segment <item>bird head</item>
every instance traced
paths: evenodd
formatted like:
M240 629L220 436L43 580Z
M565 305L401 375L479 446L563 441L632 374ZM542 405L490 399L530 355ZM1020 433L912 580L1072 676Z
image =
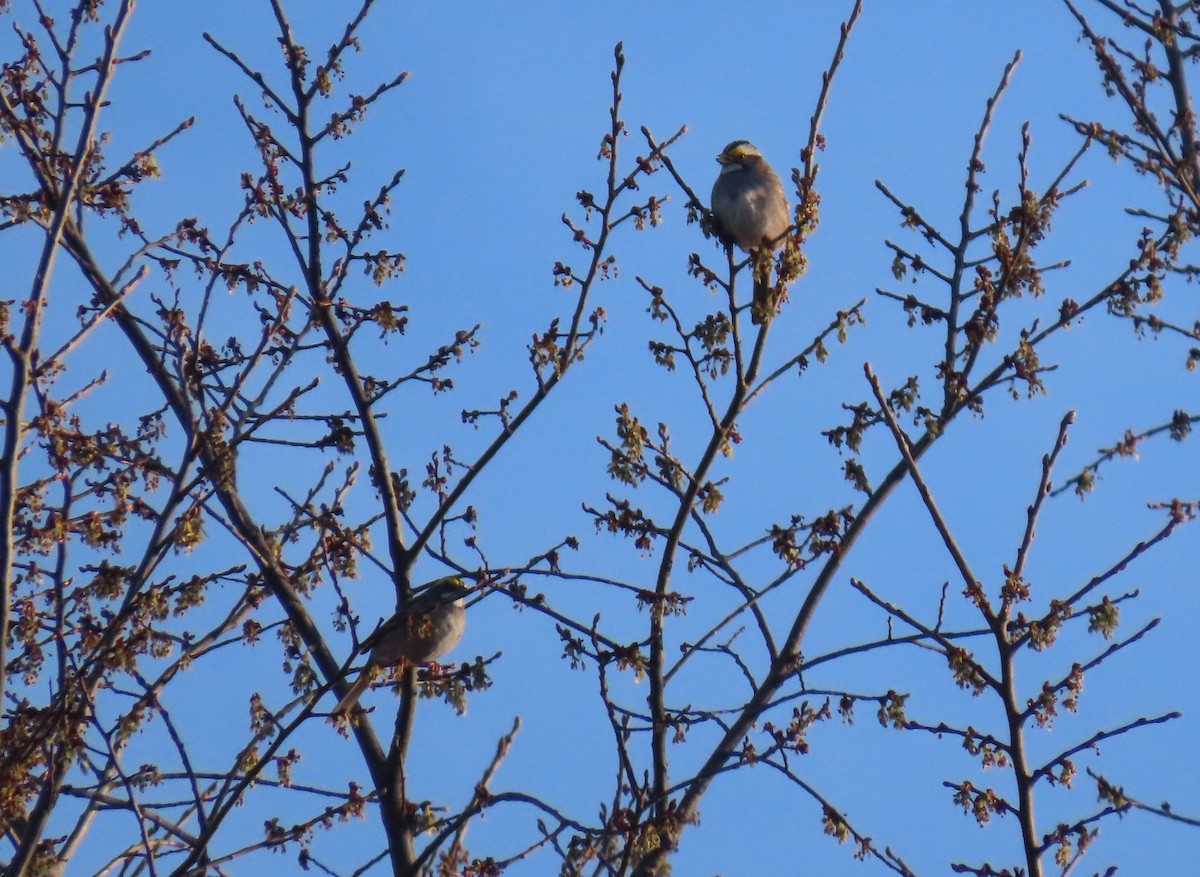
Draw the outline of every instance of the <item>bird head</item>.
M745 140L736 140L729 143L715 159L724 168L745 164L747 160L761 158L761 154L756 146Z
M462 579L456 576L452 576L436 580L422 589L418 595L422 602L427 602L432 605L437 605L445 603L454 603L461 606L469 590Z

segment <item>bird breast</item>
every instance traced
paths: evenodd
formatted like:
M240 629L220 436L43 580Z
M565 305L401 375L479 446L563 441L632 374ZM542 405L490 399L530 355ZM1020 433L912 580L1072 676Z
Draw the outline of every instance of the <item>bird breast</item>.
M465 612L461 605L450 603L420 613L405 613L397 619L397 629L380 637L371 652L371 660L378 665L389 666L398 663L403 659L415 664L433 660L449 651L461 638L465 624Z
M712 194L712 208L728 235L744 252L762 246L763 239L773 240L783 234L788 226L787 204L781 182L773 174L769 177L757 175L749 169L726 166L719 175Z

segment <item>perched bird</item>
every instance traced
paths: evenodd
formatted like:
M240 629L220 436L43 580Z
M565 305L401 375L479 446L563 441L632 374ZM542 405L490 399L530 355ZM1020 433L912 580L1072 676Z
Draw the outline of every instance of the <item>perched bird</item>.
M765 262L781 243L781 238L790 226L789 205L781 180L754 145L745 140L734 140L715 158L722 167L712 189L711 206L715 232L727 248L736 245L750 256L754 279L754 295L752 309L752 323L758 324L772 315L773 309L768 281L770 273L769 262Z
M371 682L373 668L390 666L406 662L413 665L431 661L450 651L463 635L465 624L464 599L468 591L460 578L448 577L436 581L412 596L405 607L383 623L361 643L360 650L370 650L366 666L333 711L335 715L352 709Z

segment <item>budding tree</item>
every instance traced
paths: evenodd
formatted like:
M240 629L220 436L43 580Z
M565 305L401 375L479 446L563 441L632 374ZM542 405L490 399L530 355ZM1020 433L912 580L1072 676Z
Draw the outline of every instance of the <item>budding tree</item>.
M207 64L234 77L232 129L203 133L181 95L178 118L131 147L118 86L172 47L133 45L134 0L84 0L56 11L32 0L7 10L13 32L0 81L1 205L9 299L1 303L3 465L0 469L0 811L4 873L216 874L289 862L328 873L650 875L728 866L758 871L771 856L865 860L880 872L1045 875L1110 865L1089 847L1134 810L1183 827L1197 824L1131 775L1110 774L1103 747L1181 720L1180 705L1088 694L1087 686L1154 641L1160 615L1187 611L1130 573L1196 516L1186 482L1096 541L1075 518L1116 459L1185 439L1198 418L1181 389L1200 357L1188 246L1200 223L1200 142L1190 96L1200 23L1192 4L1062 3L1095 60L1119 122L1063 117L1075 141L1062 156L1035 156L1032 129L993 130L1022 57L1017 53L980 104L955 188L906 193L879 179L876 204L903 227L885 246L893 269L875 288L814 290L824 182L838 146L823 134L853 52L864 3L848 3L840 30L811 36L811 99L788 186L791 225L774 255L720 246L707 200L715 167L698 176L677 158L688 128L657 132L626 114L625 91L642 88L616 45L594 171L562 214L562 256L541 279L556 303L523 330L523 358L489 374L488 332L461 289L433 291L460 325L422 323L392 220L431 209L406 197L404 169L376 170L357 144L394 111L408 74L363 79L373 0L307 43L281 0L263 3L272 33L204 33ZM1163 410L1091 457L1068 446L1077 418L1055 381L1116 321L1171 350L1170 372L1131 356ZM1082 167L1145 177L1125 251L1061 253L1051 242L1088 190ZM466 632L456 649L372 651L377 618L423 638L439 622L422 586L448 577L466 585ZM203 179L195 203L156 201L154 185L170 152L197 135L243 170ZM691 254L660 251L625 274L617 254L667 223L687 227ZM469 192L449 192L465 206L437 261L470 259L479 221ZM585 453L566 446L574 422L601 414L610 424ZM740 808L757 829L732 852L718 817ZM918 763L913 789L858 773ZM988 151L997 135L1018 143L1016 161L996 172ZM360 708L334 709L358 677L372 684ZM912 815L971 829L911 835ZM512 281L477 264L479 282L502 299ZM495 210L483 234L505 238L504 210ZM545 514L549 496L566 496L570 515ZM1144 764L1176 761L1145 742ZM755 265L770 294L754 304ZM1020 493L1016 514L995 497Z

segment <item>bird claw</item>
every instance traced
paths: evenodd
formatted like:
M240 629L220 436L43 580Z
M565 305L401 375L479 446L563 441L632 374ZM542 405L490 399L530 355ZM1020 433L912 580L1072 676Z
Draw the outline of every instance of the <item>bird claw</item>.
M420 665L420 670L419 681L425 682L438 681L443 681L453 675L456 671L455 664L450 664L444 665L436 661L429 661Z

